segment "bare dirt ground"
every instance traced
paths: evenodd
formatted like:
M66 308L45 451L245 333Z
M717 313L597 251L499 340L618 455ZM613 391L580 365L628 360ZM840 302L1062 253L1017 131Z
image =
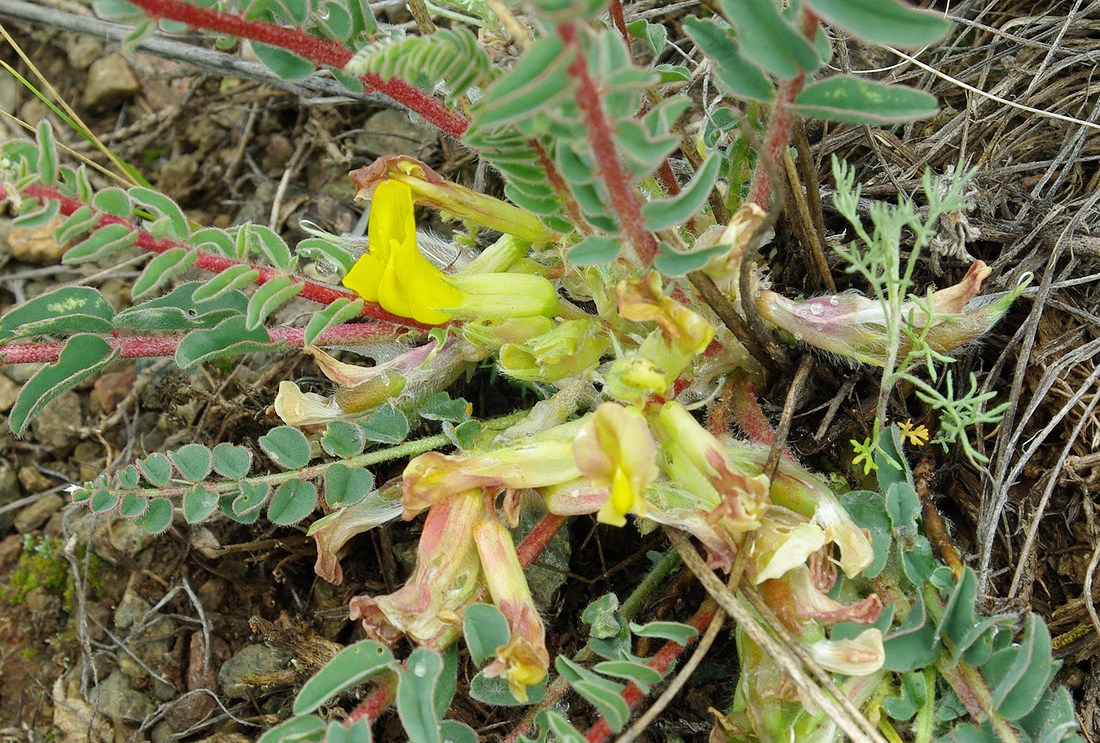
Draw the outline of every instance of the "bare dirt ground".
M65 501L64 486L90 479L112 464L193 441L253 444L277 420L269 409L278 380L291 379L324 391L310 362L291 354L261 356L184 373L161 361L119 362L109 373L52 403L21 441L0 434L0 740L249 740L281 718L299 685L337 646L357 638L345 611L350 595L398 586L419 527L400 524L359 537L344 564L345 583L335 588L313 574L313 546L300 529L216 523L198 529L181 525L153 540L124 520L96 519ZM941 99L943 112L935 119L891 130L815 126L804 133L820 182L828 186L830 154L855 163L869 200L917 193L925 168L941 174L960 161L976 168L972 212L957 215L954 227L969 254L993 266L989 291L1005 290L1020 270L1035 272L1035 285L984 343L960 354L959 375L971 373L1013 406L1002 425L979 431L978 447L993 457L981 473L955 454L927 449L927 486L960 552L974 562L977 531L995 524L999 535L991 559L997 573L985 610L1036 611L1048 620L1064 665L1057 679L1073 690L1083 731L1094 741L1100 735L1098 629L1089 599L1100 554L1100 529L1094 503L1100 492L1100 355L1100 133L1096 60L1100 52L1100 2L1013 1L952 3L951 14L961 20L957 43L918 54L918 63L840 46L833 63L928 89ZM471 183L475 165L469 152L390 109L357 101L325 101L323 92L292 93L252 80L201 72L142 52L126 61L114 42L0 19L42 74L114 151L181 204L196 223L221 226L254 220L298 240L302 218L337 233L350 230L357 218L345 172L382 153L413 153L449 177ZM660 546L659 534L642 540L579 518L570 527L572 558L565 581L547 610L552 654L579 645L575 617L587 601L609 590L628 591L646 551ZM816 380L802 401L789 439L800 456L821 470L845 472L852 455L847 441L868 431L877 393L875 373L838 368ZM15 229L0 215L0 311L61 282L90 278L121 308L141 263L89 268L59 265L60 249L42 236ZM662 723L661 734L705 741L712 720L706 708L722 705L732 693L732 643L720 643ZM779 223L772 279L791 293L798 292L804 230L794 215ZM49 112L7 74L0 77L1 132L23 136L14 117L33 125ZM968 261L947 257L922 269L922 281L943 286L960 278ZM33 370L0 367L0 412L10 409L17 387ZM499 404L499 391L477 377L463 393L481 411ZM500 714L472 705L458 716L491 738ZM658 613L673 619L694 588L679 584L660 600ZM85 157L98 157L87 143L55 121L58 139ZM825 405L843 400L824 435L816 434ZM765 393L773 412L783 405L785 383ZM1 56L34 80L7 43ZM915 399L893 414L920 417ZM681 38L675 14L667 14L671 38ZM50 3L65 13L87 12L66 2ZM842 229L825 202L828 231ZM627 16L653 5L626 3ZM400 734L384 720L379 735Z

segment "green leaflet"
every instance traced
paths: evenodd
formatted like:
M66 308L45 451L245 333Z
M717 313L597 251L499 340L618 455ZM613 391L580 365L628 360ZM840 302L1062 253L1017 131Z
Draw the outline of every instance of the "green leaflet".
M930 117L938 110L936 98L930 94L904 86L884 84L841 74L809 85L796 98L795 107L801 114L810 117L857 124L886 125Z
M99 336L80 334L70 338L61 352L57 361L42 368L24 385L10 413L9 425L16 436L22 436L33 417L58 395L99 372L119 356L121 352Z
M395 660L390 650L378 642L365 640L348 647L338 653L319 671L304 684L295 699L293 707L294 714L301 715L307 714L317 709L330 699L347 689L360 684L394 667Z
M830 22L845 28L855 35L875 43L914 48L934 43L944 37L951 29L950 21L938 14L914 8L899 0L806 0L806 4L822 17Z
M19 337L53 334L94 333L106 333L111 331L115 310L98 291L89 287L64 287L38 296L20 305L0 318L0 342Z

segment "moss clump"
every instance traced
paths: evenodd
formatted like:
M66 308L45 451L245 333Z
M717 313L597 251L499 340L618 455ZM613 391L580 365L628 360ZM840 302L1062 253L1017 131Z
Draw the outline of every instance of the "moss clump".
M23 604L28 593L38 587L61 593L64 602L63 607L66 612L71 611L75 583L69 569L69 565L62 553L63 547L62 541L57 537L25 535L21 554L17 565L11 573L8 585L0 587L0 598L10 605ZM100 593L102 587L99 580L95 575L100 562L93 554L89 563L89 588L94 595Z

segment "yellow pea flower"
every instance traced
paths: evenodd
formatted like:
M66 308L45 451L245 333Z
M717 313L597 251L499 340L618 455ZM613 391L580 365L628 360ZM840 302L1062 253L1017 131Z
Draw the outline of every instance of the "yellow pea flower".
M557 310L557 294L554 285L542 276L512 273L479 273L449 277L422 255L417 245L412 188L403 182L385 179L374 187L368 232L369 252L361 257L343 279L343 284L368 301L375 302L393 314L436 326L452 319L495 319L554 315Z
M425 324L442 324L453 317L444 310L462 304L462 294L449 283L445 275L421 254L416 242L416 230L411 188L405 184L388 180L378 184L374 191L368 228L369 252L362 256L343 279L343 284L367 300L378 304L395 315L412 318Z

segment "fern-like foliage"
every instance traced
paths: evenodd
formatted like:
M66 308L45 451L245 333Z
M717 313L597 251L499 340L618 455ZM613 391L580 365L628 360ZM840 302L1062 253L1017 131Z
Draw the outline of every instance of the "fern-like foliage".
M487 54L478 44L476 37L467 28L459 26L453 29L443 29L429 36L383 39L360 49L344 70L356 76L372 73L384 79L401 78L429 91L441 89L449 106L456 106L471 89L481 90L498 75Z

